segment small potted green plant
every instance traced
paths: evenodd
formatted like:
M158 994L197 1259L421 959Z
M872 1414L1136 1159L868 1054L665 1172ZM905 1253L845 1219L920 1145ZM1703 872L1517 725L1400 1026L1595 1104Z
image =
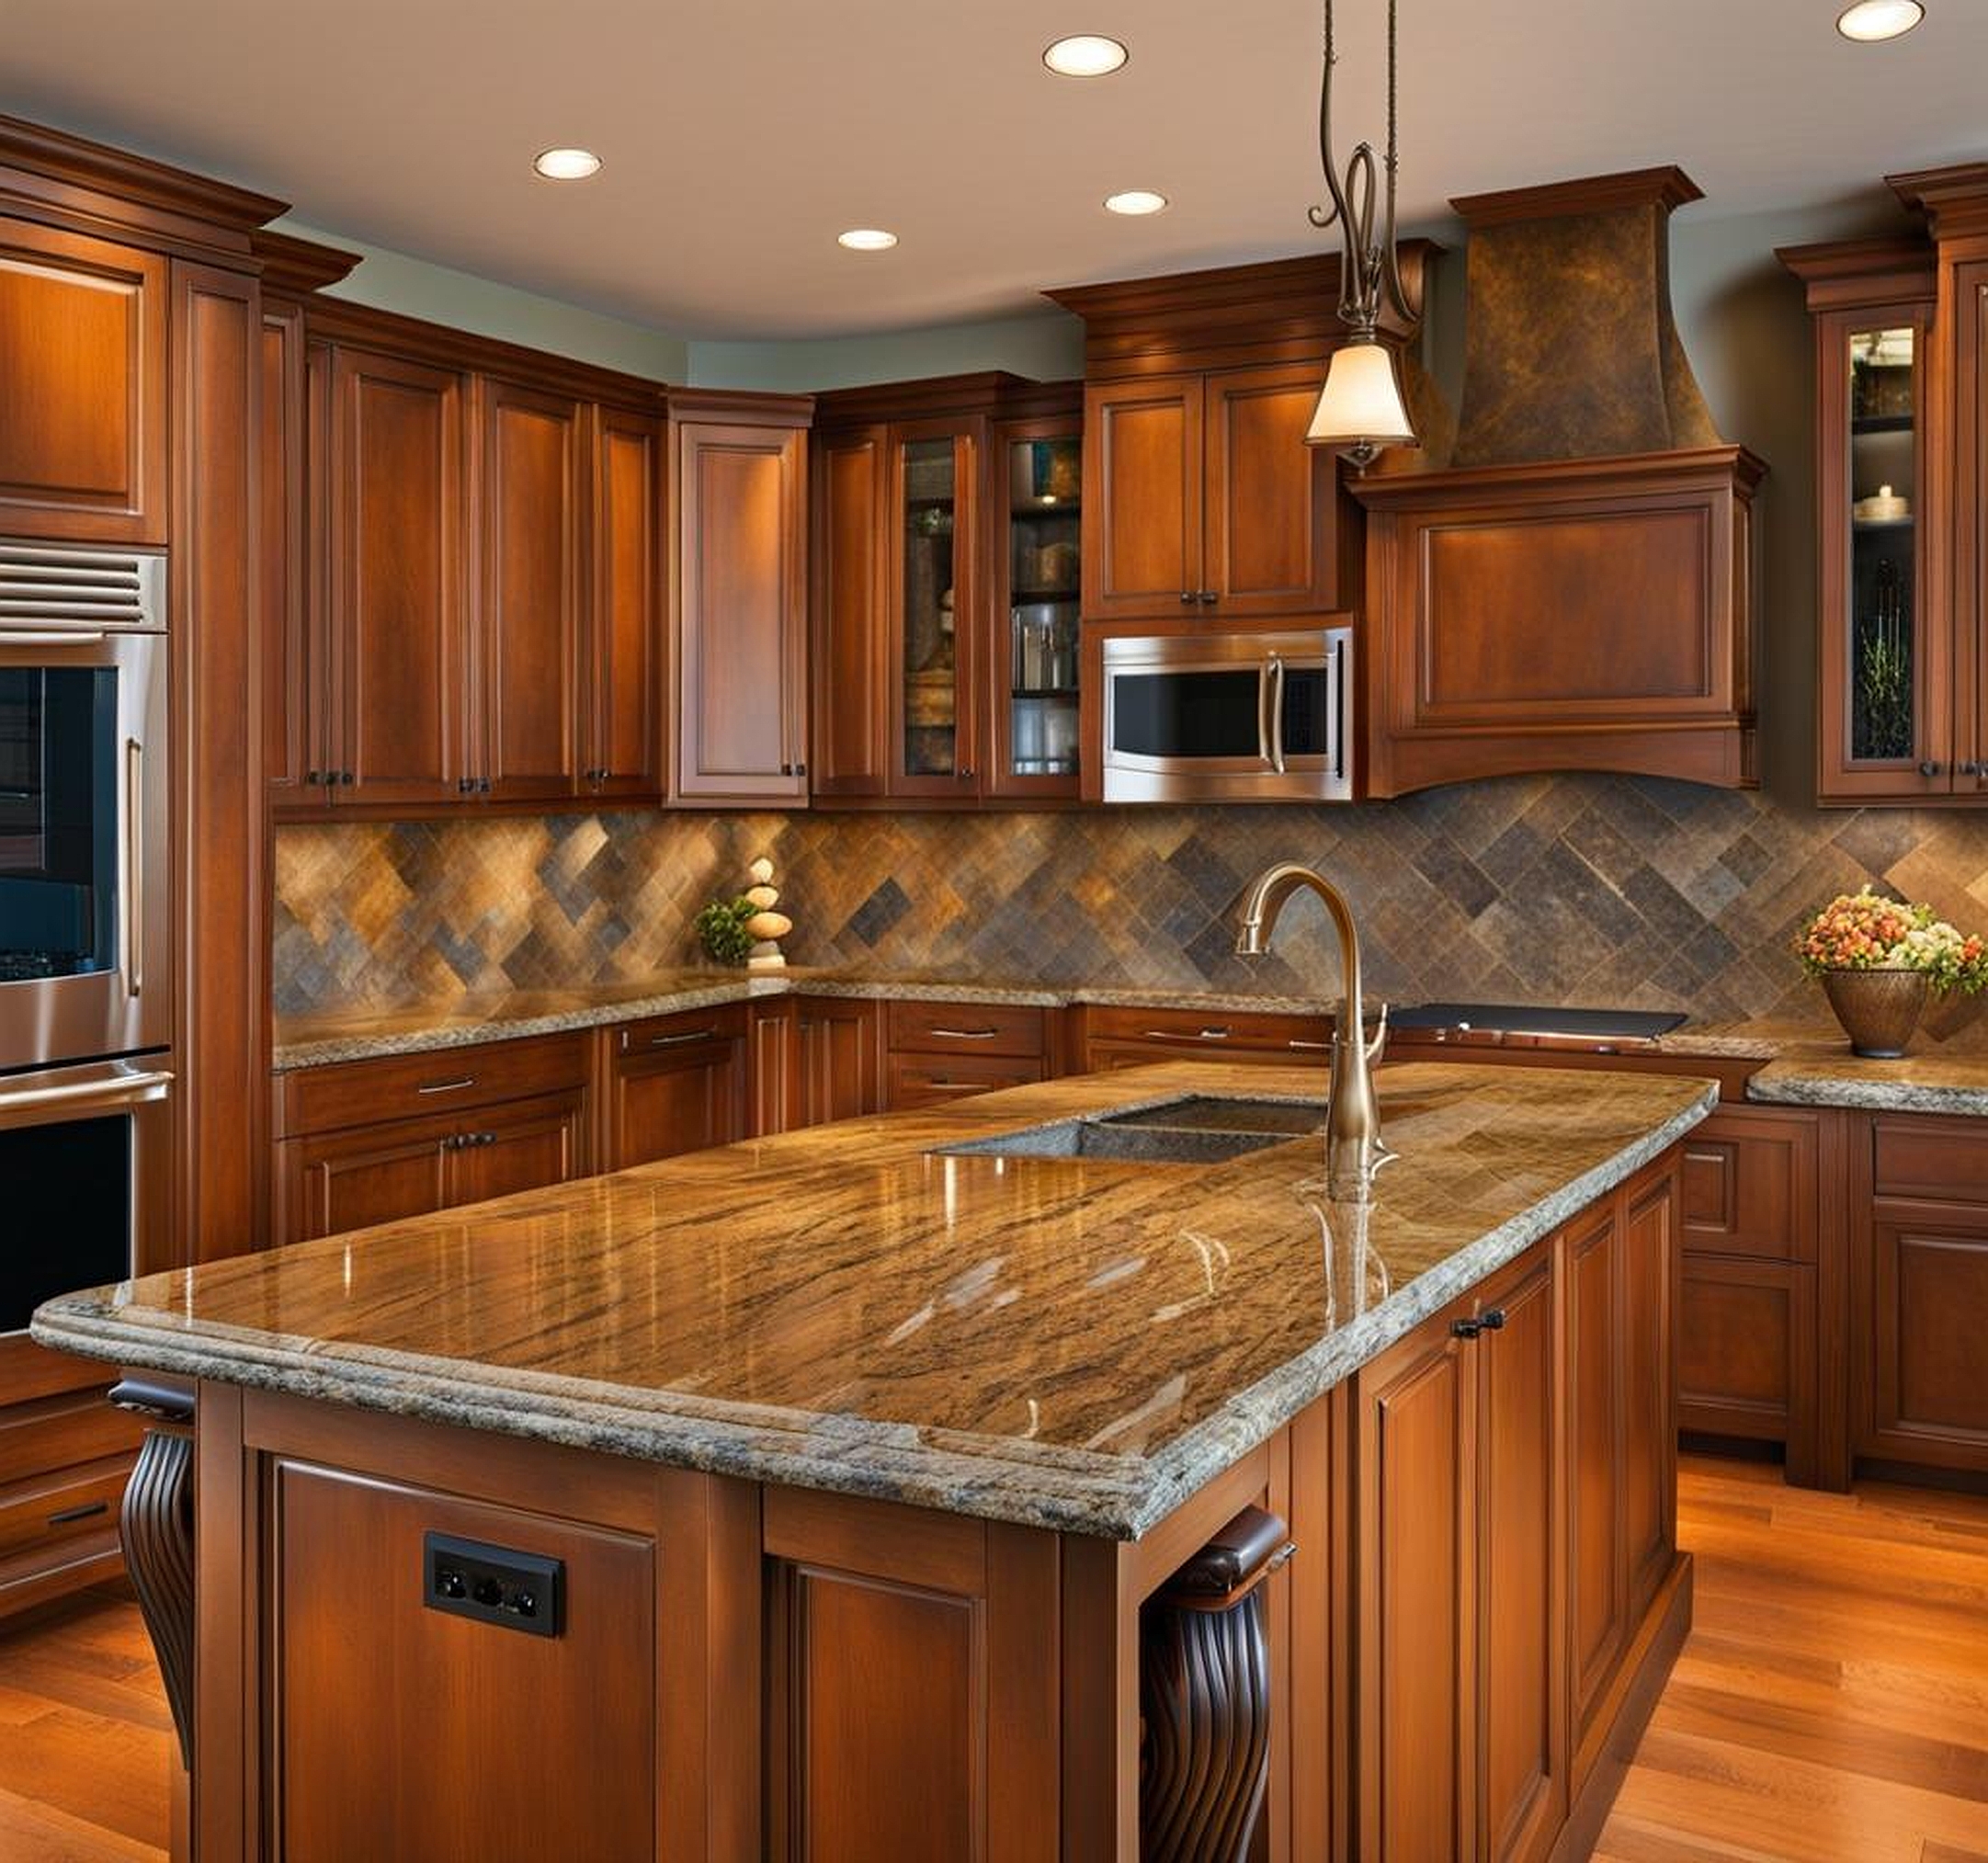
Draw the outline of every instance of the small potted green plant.
M1834 1013L1850 1039L1853 1052L1867 1059L1902 1056L1930 994L1972 994L1988 984L1988 946L1979 935L1964 935L1925 904L1910 904L1878 894L1868 889L1836 897L1807 924L1794 947L1806 971L1820 980Z
M715 963L733 967L746 962L755 940L746 926L758 909L751 900L744 897L712 901L700 911L694 921L694 929L705 954Z

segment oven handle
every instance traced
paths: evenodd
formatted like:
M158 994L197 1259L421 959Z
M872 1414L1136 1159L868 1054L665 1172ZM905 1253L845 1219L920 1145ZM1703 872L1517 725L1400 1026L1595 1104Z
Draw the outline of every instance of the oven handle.
M142 961L145 879L143 755L142 743L133 737L126 742L126 949L125 966L128 994L132 998L140 997L143 984Z
M121 1072L108 1076L0 1091L0 1129L40 1124L99 1109L107 1111L165 1099L175 1078L169 1071Z
M0 647L19 647L37 648L99 646L105 642L108 634L102 630L17 630L0 627Z
M1281 657L1273 652L1268 664L1268 705L1270 722L1268 758L1274 770L1278 776L1287 773L1283 731L1283 703L1285 681L1285 665Z

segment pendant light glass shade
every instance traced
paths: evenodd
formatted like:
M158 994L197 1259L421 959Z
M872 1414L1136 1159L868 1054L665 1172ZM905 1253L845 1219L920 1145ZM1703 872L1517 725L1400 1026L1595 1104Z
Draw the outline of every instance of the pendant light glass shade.
M1362 464L1384 446L1414 443L1415 436L1389 350L1371 337L1353 341L1332 354L1326 377L1306 436L1307 444L1346 449Z

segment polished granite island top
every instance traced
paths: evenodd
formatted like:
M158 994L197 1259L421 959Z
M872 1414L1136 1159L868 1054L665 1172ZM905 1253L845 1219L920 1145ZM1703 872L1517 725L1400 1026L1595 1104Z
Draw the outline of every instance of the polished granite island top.
M1841 1039L1784 1046L1778 1058L1749 1079L1748 1099L1777 1104L1988 1118L1988 1055L1978 1051L1911 1053L1892 1062L1855 1057Z
M936 1154L933 1149L1062 1118L1206 1095L1317 1101L1317 1074L1295 1069L1179 1063L1010 1089L937 1109L846 1122L53 1301L34 1320L43 1344L109 1360L766 1481L901 1500L959 1513L1120 1539L1134 1539L1379 1351L1664 1152L1711 1109L1710 1083L1668 1076L1404 1064L1380 1077L1384 1133L1396 1153L1364 1210L1327 1202L1318 1139L1283 1142L1220 1165Z

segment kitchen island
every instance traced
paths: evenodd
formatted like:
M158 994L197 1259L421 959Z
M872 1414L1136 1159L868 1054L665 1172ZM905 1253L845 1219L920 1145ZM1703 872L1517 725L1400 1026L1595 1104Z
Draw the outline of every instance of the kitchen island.
M1140 1854L1140 1610L1213 1534L1251 1505L1284 1521L1298 1550L1267 1583L1268 1857L1583 1855L1689 1616L1688 1571L1674 1535L1676 1143L1713 1105L1709 1083L1626 1074L1403 1065L1380 1080L1390 1163L1364 1209L1327 1200L1317 1139L1282 1136L1225 1161L1094 1154L1074 1139L965 1150L1004 1134L1130 1113L1164 1131L1175 1101L1315 1099L1315 1073L1188 1063L1055 1081L930 1110L821 1128L51 1302L35 1322L43 1344L199 1381L192 1813L198 1857L484 1857L1135 1859ZM517 1556L483 1619L436 1595L435 1538ZM517 1573L559 1568L521 1614ZM140 1524L170 1540L169 1505Z

